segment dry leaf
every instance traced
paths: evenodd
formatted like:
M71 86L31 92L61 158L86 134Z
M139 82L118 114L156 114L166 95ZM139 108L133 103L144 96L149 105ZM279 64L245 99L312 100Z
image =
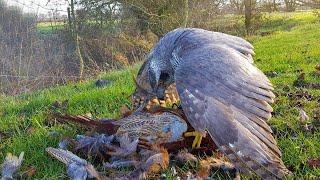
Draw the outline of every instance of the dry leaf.
M32 135L35 131L35 128L31 126L29 127L28 127L26 131L28 135Z
M93 118L93 117L92 113L89 112L84 115L85 116L89 118Z
M320 158L315 158L313 159L309 159L307 163L308 163L309 166L315 168L319 168L320 166Z
M31 167L27 167L29 168L21 174L22 179L29 179L36 174L36 168L32 166Z
M319 73L320 71L320 64L317 64L315 67L315 68Z

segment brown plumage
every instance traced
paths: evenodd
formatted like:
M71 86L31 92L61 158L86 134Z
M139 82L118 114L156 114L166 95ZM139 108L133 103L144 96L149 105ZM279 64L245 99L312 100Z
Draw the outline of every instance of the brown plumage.
M133 114L127 117L122 118L117 120L112 119L104 120L97 121L85 116L60 115L58 114L54 117L60 121L68 122L69 121L79 123L87 127L91 127L97 132L107 134L109 135L114 134L119 137L125 134L128 134L130 138L134 139L143 138L147 139L152 142L157 141L161 139L165 142L173 142L182 137L183 133L187 130L187 124L181 117L174 114L168 112L156 113L151 114L146 112L145 113Z
M159 118L157 123L148 127L148 123L141 127L141 122L145 119L151 118L145 122L152 122L152 118L153 117L141 116L139 120L138 116L133 116L136 118L129 117L122 118L117 120L115 119L107 119L95 120L91 118L84 116L63 115L59 114L54 115L54 118L59 121L64 123L71 122L80 124L85 127L90 129L95 132L107 134L120 134L128 133L133 138L139 138L141 139L139 143L140 147L150 149L150 144L144 144L149 142L144 134L148 134L147 132L155 134L154 137L161 141L161 145L167 149L171 153L177 153L180 149L187 148L191 147L193 141L193 137L189 137L178 139L175 141L169 142L166 140L166 136L171 134L160 134L150 130L149 128L169 123L160 119L175 116L179 117L184 120L187 120L181 109L173 109L156 106L146 111L149 113L161 117L162 113L167 113L172 114L169 116L165 114L162 118ZM199 149L192 149L190 153L197 154L211 154L217 148L210 137L206 136L202 141L203 146ZM187 131L192 131L194 130L187 121ZM138 130L142 128L145 130L141 131L137 130L137 128L131 128L134 126L138 126ZM123 127L120 126L123 125Z
M120 126L115 119L111 119L103 120L105 119L99 120L95 120L89 117L80 115L75 116L66 114L53 114L52 117L53 118L58 121L63 123L72 122L80 124L87 128L93 129L95 132L109 134L115 134Z

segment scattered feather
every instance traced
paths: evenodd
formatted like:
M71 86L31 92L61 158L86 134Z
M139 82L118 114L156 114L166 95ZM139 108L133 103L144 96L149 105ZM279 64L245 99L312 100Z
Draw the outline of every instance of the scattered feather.
M49 147L45 150L51 155L67 166L67 173L70 178L70 179L77 180L83 180L87 179L87 177L99 179L102 179L99 174L92 165L85 160L77 156L71 152L66 150Z
M37 171L35 167L32 166L30 167L20 175L21 179L31 179L31 177L32 177L36 174L36 170Z
M111 163L107 162L104 163L103 166L108 169L115 169L129 167L137 167L138 164L140 164L140 162L135 160L117 160L119 161L115 161Z
M24 156L24 152L21 152L18 158L17 156L10 154L12 153L8 153L2 166L2 179L13 179L14 174L18 171L21 166L21 165L23 161Z
M54 138L60 137L58 136L60 135L59 132L55 131L51 131L48 133L49 137Z
M64 139L63 140L59 142L58 147L61 149L67 150L67 149L70 144L70 139L66 139L68 138Z
M304 124L309 121L310 118L309 117L305 111L303 109L299 108L299 119L300 123Z
M107 156L106 147L114 140L114 136L112 135L109 136L104 134L96 134L92 136L78 135L76 136L75 143L75 150L79 152L84 155L92 157L96 157L100 159L105 159L103 158Z

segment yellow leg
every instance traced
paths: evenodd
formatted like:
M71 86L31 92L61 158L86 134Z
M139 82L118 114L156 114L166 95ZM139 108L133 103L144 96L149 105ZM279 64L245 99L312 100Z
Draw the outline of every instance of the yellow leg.
M183 135L186 137L189 137L194 136L194 140L192 146L192 148L198 148L200 147L203 136L203 135L202 133L197 131L192 131L194 132L187 132Z

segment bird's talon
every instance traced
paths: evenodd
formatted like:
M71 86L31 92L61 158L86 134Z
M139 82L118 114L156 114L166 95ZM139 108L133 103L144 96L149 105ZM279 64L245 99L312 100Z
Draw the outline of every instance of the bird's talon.
M201 135L197 137L199 138L198 139L195 147L198 148L200 148L203 136Z
M187 132L183 135L186 137L189 137L194 136L194 140L192 146L192 148L200 148L201 143L203 135L202 133L197 131L192 131L194 132Z

